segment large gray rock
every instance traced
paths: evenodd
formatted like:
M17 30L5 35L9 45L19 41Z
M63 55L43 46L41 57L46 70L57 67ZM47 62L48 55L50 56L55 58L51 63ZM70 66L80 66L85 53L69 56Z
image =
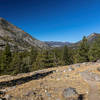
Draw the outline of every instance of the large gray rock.
M85 94L78 94L75 88L70 87L65 89L64 88L63 95L62 93L63 97L62 100L86 100L86 98L87 98Z
M63 94L62 92L63 98L65 100L78 100L78 94L75 88L70 87L65 89L64 88Z
M63 95L65 98L74 96L78 94L75 88L72 88L71 87L64 89L63 94Z

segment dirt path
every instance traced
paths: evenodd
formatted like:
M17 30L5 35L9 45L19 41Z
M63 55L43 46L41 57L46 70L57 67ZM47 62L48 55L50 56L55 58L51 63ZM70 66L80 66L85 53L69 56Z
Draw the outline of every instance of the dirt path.
M81 73L81 75L85 81L89 84L90 88L89 95L88 96L88 100L100 100L100 96L98 92L99 92L98 89L96 82L97 81L91 78L93 78L89 73L85 72Z

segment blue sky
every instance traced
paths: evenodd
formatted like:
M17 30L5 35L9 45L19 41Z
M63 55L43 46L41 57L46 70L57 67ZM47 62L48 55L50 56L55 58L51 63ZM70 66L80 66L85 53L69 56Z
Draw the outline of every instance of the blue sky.
M81 39L84 35L87 36L92 33L95 32L100 33L100 0L0 0L0 17L2 17L4 18L15 25L21 28L25 31L32 35L34 37L40 40L45 41L64 41L75 42Z

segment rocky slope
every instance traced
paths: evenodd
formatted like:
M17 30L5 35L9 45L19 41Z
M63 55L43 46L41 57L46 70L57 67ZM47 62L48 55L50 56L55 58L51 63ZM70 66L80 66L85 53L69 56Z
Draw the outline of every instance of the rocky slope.
M34 38L27 33L22 30L19 28L10 23L4 19L2 18L0 18L0 49L3 49L6 43L8 42L10 45L12 50L13 49L24 50L30 48L32 46L38 47L41 48L46 48L49 46L45 44L45 43L38 40Z
M94 41L99 38L100 38L100 34L98 33L93 33L91 34L87 37L88 43L93 43L93 41Z
M80 63L67 66L51 68L37 71L25 74L19 74L16 76L11 76L7 75L3 76L0 76L0 100L95 100L100 100L100 62L88 62L84 63Z

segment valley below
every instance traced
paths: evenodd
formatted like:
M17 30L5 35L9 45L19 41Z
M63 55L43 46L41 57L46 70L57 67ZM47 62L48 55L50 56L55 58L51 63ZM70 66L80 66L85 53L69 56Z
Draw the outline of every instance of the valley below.
M15 76L7 75L0 76L0 100L100 100L100 62L83 62L85 63L80 63L67 66L62 66L51 68L40 70L28 73L25 73L19 74Z

